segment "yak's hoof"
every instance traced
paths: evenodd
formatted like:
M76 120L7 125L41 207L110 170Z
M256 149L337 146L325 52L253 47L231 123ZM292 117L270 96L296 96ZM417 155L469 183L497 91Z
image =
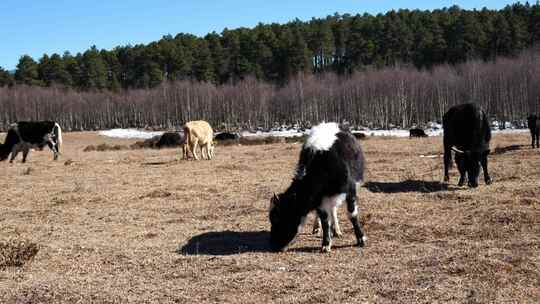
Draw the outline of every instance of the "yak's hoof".
M367 237L365 236L363 236L362 239L357 242L356 246L359 247L364 247L366 242L367 242Z
M324 253L330 253L331 251L331 245L326 245L328 246L322 246L321 248L321 252Z
M493 183L491 182L493 182L491 178L487 178L485 181L486 185L489 185Z
M463 186L465 182L465 180L464 179L460 179L458 183L458 186Z

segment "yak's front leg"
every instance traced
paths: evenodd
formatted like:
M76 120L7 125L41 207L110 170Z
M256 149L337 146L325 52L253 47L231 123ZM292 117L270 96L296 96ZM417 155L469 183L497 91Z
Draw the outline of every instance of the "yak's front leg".
M58 160L59 152L57 144L51 141L48 141L47 144L50 149L53 153L54 155L53 159L56 160Z
M317 213L321 221L322 231L323 229L323 235L321 251L327 253L331 251L331 243L332 243L330 231L330 216L326 210L318 209L317 208Z
M356 185L351 185L348 193L346 198L348 215L353 227L357 242L356 246L360 247L364 246L367 239L362 232L358 218L358 210L356 198L357 198L356 193Z
M22 151L23 155L22 162L25 163L26 161L27 155L29 154L30 148L28 146L24 146Z

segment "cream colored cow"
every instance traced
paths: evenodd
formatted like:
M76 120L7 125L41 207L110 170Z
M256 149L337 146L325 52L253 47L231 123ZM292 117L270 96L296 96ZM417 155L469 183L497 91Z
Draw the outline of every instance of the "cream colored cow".
M192 121L188 122L183 126L185 141L183 148L183 158L187 159L189 155L189 151L191 151L195 159L199 160L197 153L197 147L200 147L202 157L210 160L214 156L213 137L213 132L212 128L209 123L205 121L200 120L198 121Z

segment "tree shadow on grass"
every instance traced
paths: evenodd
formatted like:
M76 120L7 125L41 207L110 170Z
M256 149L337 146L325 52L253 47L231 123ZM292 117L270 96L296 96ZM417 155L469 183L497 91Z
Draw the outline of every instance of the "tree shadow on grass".
M221 232L210 232L201 234L193 237L184 245L178 248L177 253L185 255L231 255L252 252L270 252L269 241L270 233L267 231L245 232L223 231Z
M439 181L406 180L399 182L368 182L363 186L370 191L376 193L403 193L412 192L429 193L441 191L452 191L460 188L449 187L448 183L444 183Z

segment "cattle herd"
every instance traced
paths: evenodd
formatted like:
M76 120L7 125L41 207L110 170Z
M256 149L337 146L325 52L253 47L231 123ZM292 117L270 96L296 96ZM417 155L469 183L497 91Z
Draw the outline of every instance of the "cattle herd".
M340 128L337 123L322 123L312 128L301 150L294 178L286 191L271 198L269 217L271 225L270 238L270 248L275 251L283 251L293 242L300 228L310 212L315 211L318 216L314 224L314 234L322 227L322 253L331 251L332 236L341 236L336 210L345 200L349 218L353 227L358 247L364 246L366 239L358 219L357 190L363 179L365 162L358 136ZM485 112L476 105L470 103L451 107L443 117L444 173L444 181L449 182L449 169L452 165L452 150L455 155L455 160L460 176L458 185L463 186L466 181L469 187L477 187L481 167L485 183L490 185L492 181L488 171L488 156L490 152L491 129ZM10 125L4 143L0 145L0 161L6 160L10 156L11 163L21 151L24 164L31 148L42 150L47 145L54 153L54 160L58 159L62 142L62 131L60 125L53 121L26 122L22 121ZM214 140L238 139L237 134L221 133L215 136L209 122L200 120L187 122L183 127L182 158L188 159L191 153L195 160L200 160L196 150L200 150L201 158L209 160L214 157ZM531 115L527 118L532 140L532 148L539 148L540 120L537 115ZM427 136L422 129L410 129L410 137L423 137ZM170 138L176 135L167 133Z

